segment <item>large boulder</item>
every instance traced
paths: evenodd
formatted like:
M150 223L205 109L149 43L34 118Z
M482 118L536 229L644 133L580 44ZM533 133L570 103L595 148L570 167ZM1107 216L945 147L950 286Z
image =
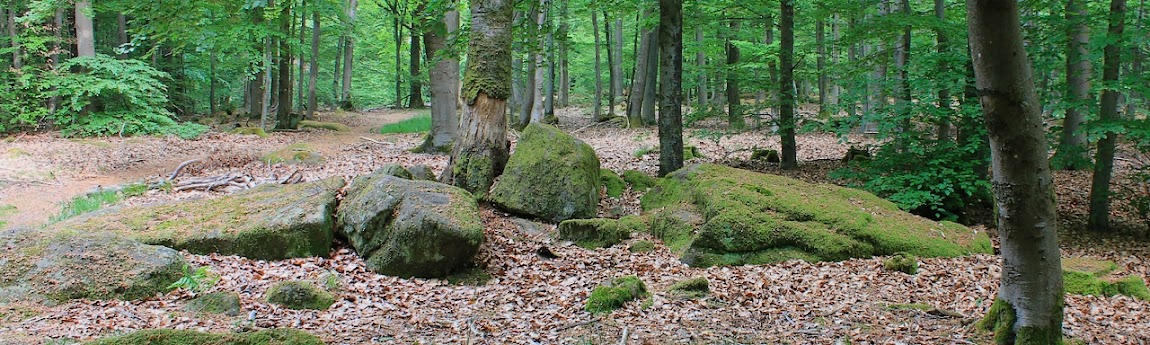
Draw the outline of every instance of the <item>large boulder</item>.
M160 245L197 254L215 253L241 256L253 259L272 260L300 257L328 256L333 239L334 215L337 206L336 195L345 184L343 178L330 178L323 180L291 185L264 185L251 190L215 199L190 200L161 204L111 208L58 223L52 227L92 232L109 231L149 244Z
M811 261L833 261L903 252L922 257L952 257L992 251L989 236L952 222L934 222L902 211L892 203L867 192L825 184L812 184L785 177L761 174L719 165L696 164L672 173L641 199L643 210L651 215L652 233L681 254L683 261L693 266L760 264L796 259Z
M0 233L0 304L17 301L64 301L74 299L140 299L167 291L168 286L182 277L186 263L177 251L165 247L143 244L116 234L84 231L12 229Z
M414 181L398 178L381 171L355 179L349 188L338 213L339 224L337 230L366 261L368 269L383 274L402 277L443 277L458 269L469 266L484 237L483 226L475 197L463 189L430 181Z
M593 149L588 145L553 126L542 124L531 124L525 130L502 175L490 195L490 200L502 208L520 215L535 217L552 222L558 222L569 219L596 217L600 185L600 163Z

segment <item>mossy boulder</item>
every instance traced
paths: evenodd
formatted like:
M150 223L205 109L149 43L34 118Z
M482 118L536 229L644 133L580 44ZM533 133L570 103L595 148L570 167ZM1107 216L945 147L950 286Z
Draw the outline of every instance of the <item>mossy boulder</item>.
M296 144L292 144L284 148L268 153L261 157L261 161L269 165L276 164L283 164L296 165L300 164L313 166L325 163L325 157L318 153L314 148L307 144L301 143Z
M351 130L350 127L341 123L329 122L324 122L308 120L304 120L299 122L299 127L305 129L321 129L334 131L339 132L348 132Z
M336 195L345 184L343 178L331 178L323 180L291 185L265 185L246 191L214 199L187 200L161 204L110 208L70 219L51 226L88 232L112 232L149 244L160 245L197 254L216 253L265 260L277 260L286 258L328 256L332 242L335 223Z
M263 129L256 127L240 127L232 130L228 133L242 135L253 135L257 136L261 138L267 138L268 134Z
M217 334L186 330L160 329L151 329L138 331L124 335L102 338L85 344L90 345L201 345L205 344L216 345L325 345L323 341L317 337L300 330L288 329L271 329L248 333L223 333Z
M542 124L531 124L525 130L500 179L488 198L500 207L515 214L534 217L553 222L558 222L569 219L592 218L597 214L600 183L600 163L594 151L590 146L553 126Z
M654 251L656 247L654 242L650 241L639 241L630 245L628 250L633 253L646 253Z
M700 298L710 293L709 282L705 277L694 277L680 281L672 285L668 290L672 296L679 298L688 299Z
M646 297L650 295L644 283L636 276L625 276L616 279L606 284L598 286L594 289L588 299L585 310L594 314L608 313L622 307L628 302Z
M214 293L202 294L189 301L185 307L185 310L195 313L199 313L222 314L230 316L238 316L241 312L241 302L239 294L235 292L220 292Z
M605 187L607 195L612 198L617 198L623 195L626 188L626 185L624 181L619 175L608 169L601 169L600 174L600 182Z
M912 275L917 273L918 267L918 259L913 255L906 253L897 253L883 260L883 268L888 271L897 272L901 272Z
M314 283L305 281L287 281L277 283L270 287L265 294L265 299L270 303L290 309L299 310L327 310L335 301L335 296L331 293L321 288Z
M181 278L186 262L178 252L168 248L140 243L119 235L103 232L60 230L38 230L15 229L0 232L0 243L3 247L0 253L0 303L19 301L64 301L74 299L120 299L127 300L144 298L168 291L166 287Z
M713 164L696 164L672 173L642 199L642 207L651 217L653 234L681 253L684 262L697 267L771 263L794 259L810 261L833 261L903 252L921 257L954 257L992 251L989 237L955 223L931 221L902 211L894 204L867 192L825 184L812 184L789 178L763 174Z
M413 174L409 170L405 168L401 165L392 163L393 164L387 164L382 167L376 171L377 173L396 177L409 180L413 179Z
M580 247L591 249L612 246L630 238L632 233L647 231L647 226L641 218L636 216L627 216L620 219L606 219L602 218L592 219L575 219L563 221L559 224L558 229L560 239L573 241Z
M1147 287L1145 282L1140 276L1117 274L1118 265L1111 261L1076 257L1062 259L1062 266L1064 289L1069 294L1104 296L1126 295L1137 299L1150 301L1150 291Z
M339 211L337 230L366 261L367 268L378 273L402 277L444 277L456 270L469 266L483 239L484 234L477 203L473 195L460 188L434 182L405 180L379 172L356 178L349 188Z
M769 163L778 163L781 161L779 153L777 150L769 149L763 149L755 148L752 152L751 160L764 160Z
M418 180L433 181L438 181L438 178L435 173L430 167L423 165L416 165L407 169L413 177L410 179Z
M654 178L640 171L634 170L623 171L622 178L627 185L631 186L632 189L638 191L646 191L657 184L657 180Z

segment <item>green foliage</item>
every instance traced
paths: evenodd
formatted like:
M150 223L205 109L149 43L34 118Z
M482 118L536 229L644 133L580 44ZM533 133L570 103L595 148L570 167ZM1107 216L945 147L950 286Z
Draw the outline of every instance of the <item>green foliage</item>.
M63 206L59 214L51 218L51 222L57 222L83 214L98 210L104 207L118 203L124 199L144 194L148 190L148 186L144 184L130 184L118 189L103 189L82 195L74 198Z
M420 133L429 131L431 127L431 116L428 114L421 114L417 116L395 123L384 125L380 130L381 134Z
M231 333L217 334L200 332L188 330L160 329L150 329L137 331L123 335L104 338L88 343L90 345L183 345L206 344L253 345L324 345L323 341L317 337L302 331L291 329L271 329L248 333Z
M193 292L200 292L208 290L215 285L219 278L217 275L212 274L207 266L202 266L194 269L185 264L183 268L184 273L182 277L168 286L167 289L184 289Z

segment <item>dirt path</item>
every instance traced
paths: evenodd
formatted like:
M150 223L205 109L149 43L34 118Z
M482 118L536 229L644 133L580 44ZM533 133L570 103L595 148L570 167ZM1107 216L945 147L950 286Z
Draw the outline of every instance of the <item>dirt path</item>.
M381 139L377 129L383 125L400 121L414 116L416 112L408 110L381 110L362 113L341 112L321 114L319 120L342 123L352 128L347 132L321 131L307 131L296 133L272 133L267 139L217 133L209 134L200 140L190 141L168 138L119 138L75 139L63 138L53 133L17 136L0 142L0 206L13 205L16 210L0 219L8 227L33 227L46 222L60 210L62 204L80 195L98 188L167 177L182 162L193 159L212 160L218 166L242 166L263 154L294 143L306 143L321 154L335 156L343 147L365 141L361 138ZM202 170L212 169L210 164Z

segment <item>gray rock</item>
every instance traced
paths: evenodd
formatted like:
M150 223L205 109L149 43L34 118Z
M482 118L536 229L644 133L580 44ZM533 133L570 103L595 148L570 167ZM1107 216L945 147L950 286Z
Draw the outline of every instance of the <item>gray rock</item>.
M433 181L438 181L437 176L431 168L424 165L416 165L409 168L408 170L412 176L411 180L412 179L417 180Z
M588 145L552 126L543 124L531 124L525 130L503 173L490 195L490 199L501 208L520 215L535 217L552 222L581 218L593 218L597 213L600 185L600 163L593 149Z
M392 163L385 165L376 171L377 172L382 174L389 175L409 180L413 179L412 173L401 165L399 164Z

